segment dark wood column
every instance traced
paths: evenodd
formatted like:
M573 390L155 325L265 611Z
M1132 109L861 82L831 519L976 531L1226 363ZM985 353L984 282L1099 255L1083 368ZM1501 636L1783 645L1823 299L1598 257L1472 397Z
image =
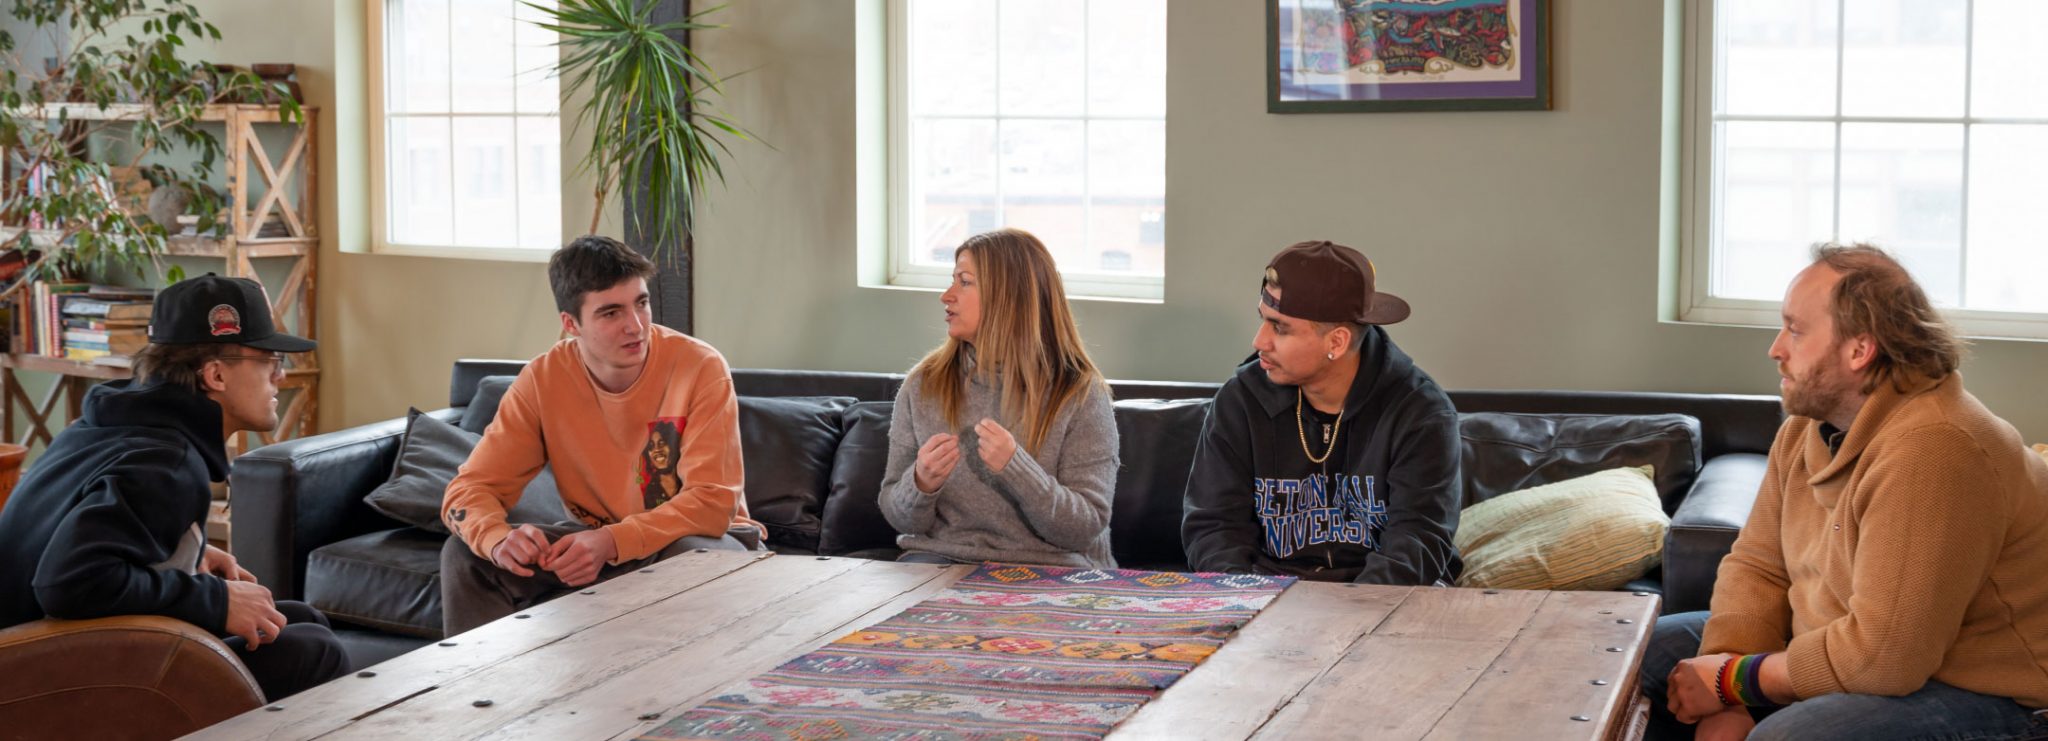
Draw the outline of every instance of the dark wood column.
M676 233L665 243L657 244L653 236L658 231L651 220L655 218L645 198L645 183L636 182L621 184L626 196L623 206L632 217L626 219L626 243L656 262L658 272L649 287L653 321L685 333L693 333L693 240L689 234ZM659 0L652 14L654 22L663 23L682 20L690 14L690 0ZM687 31L679 31L681 42L687 46L689 39ZM636 228L636 222L647 228Z

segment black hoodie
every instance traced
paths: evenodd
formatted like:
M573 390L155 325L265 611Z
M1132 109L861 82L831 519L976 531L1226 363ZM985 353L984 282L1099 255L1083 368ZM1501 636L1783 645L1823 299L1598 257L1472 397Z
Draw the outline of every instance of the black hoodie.
M118 381L94 387L84 400L82 417L60 433L24 475L0 514L0 628L50 616L76 619L120 615L158 614L189 622L218 635L224 633L228 605L226 584L218 577L151 568L169 559L188 530L205 517L211 496L209 481L223 481L227 474L221 406L200 393L176 384Z
M1342 449L1318 465L1307 458L1297 420L1297 387L1274 385L1253 358L1221 387L1206 418L1185 495L1182 534L1191 567L1199 571L1248 572L1294 575L1309 579L1404 585L1454 582L1463 566L1452 543L1460 499L1458 418L1445 392L1377 327L1369 327L1360 350L1360 368L1345 399L1337 437Z

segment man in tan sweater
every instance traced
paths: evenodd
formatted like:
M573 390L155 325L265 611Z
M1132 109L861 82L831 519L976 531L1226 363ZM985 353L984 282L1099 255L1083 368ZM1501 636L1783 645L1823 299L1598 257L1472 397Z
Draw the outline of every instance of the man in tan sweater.
M1749 520L1719 570L1710 611L1662 617L1642 665L1642 685L1656 705L1652 737L1687 737L1695 723L1699 738L2024 738L2048 729L2032 709L2048 707L2048 465L2023 444L2018 433L1963 389L1958 341L1902 266L1879 249L1828 245L1793 282L1783 302L1783 326L1769 352L1779 369L1787 420L1778 434Z
M447 635L457 634L567 591L696 547L739 549L758 544L759 526L746 518L737 400L727 363L709 344L651 322L647 282L654 265L614 239L587 235L556 252L548 273L567 338L528 364L511 385L484 436L446 492L441 515L453 534L442 551L443 623ZM527 483L551 464L565 509L576 521L547 526L510 526L506 517Z

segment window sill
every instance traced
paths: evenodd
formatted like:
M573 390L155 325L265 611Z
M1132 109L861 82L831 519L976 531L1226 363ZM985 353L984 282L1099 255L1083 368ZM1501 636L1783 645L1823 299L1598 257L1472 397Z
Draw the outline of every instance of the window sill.
M2048 314L1947 309L1942 312L1964 337L1971 340L1995 340L2037 342L2048 341ZM1730 326L1777 330L1782 321L1779 302L1726 299L1712 299L1680 310L1676 323L1709 326Z
M554 249L525 248L481 247L438 246L377 244L371 247L368 254L507 262L536 263L546 263L553 255Z

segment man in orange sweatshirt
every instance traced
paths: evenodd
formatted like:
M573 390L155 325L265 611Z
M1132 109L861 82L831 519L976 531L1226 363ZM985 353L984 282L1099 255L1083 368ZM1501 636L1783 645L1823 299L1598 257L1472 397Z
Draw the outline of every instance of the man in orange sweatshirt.
M549 265L550 282L567 338L528 364L509 388L485 435L446 491L441 517L453 533L441 553L444 632L454 635L577 588L694 548L757 549L761 527L746 517L736 392L725 360L711 345L651 322L647 282L654 265L616 240L586 235L554 253ZM527 483L551 463L565 509L577 522L512 527L506 517Z
M1770 451L1766 472L1748 521L1719 569L1710 611L1661 617L1639 675L1653 705L1652 738L1687 737L1727 739L1820 739L2029 738L2048 732L2048 721L2033 711L2048 706L2048 504L2048 464L2024 446L2017 432L1962 388L1959 342L1903 266L1879 249L1828 245L1789 287L1782 306L1784 324L1769 353L1779 368L1784 407L1789 416Z

